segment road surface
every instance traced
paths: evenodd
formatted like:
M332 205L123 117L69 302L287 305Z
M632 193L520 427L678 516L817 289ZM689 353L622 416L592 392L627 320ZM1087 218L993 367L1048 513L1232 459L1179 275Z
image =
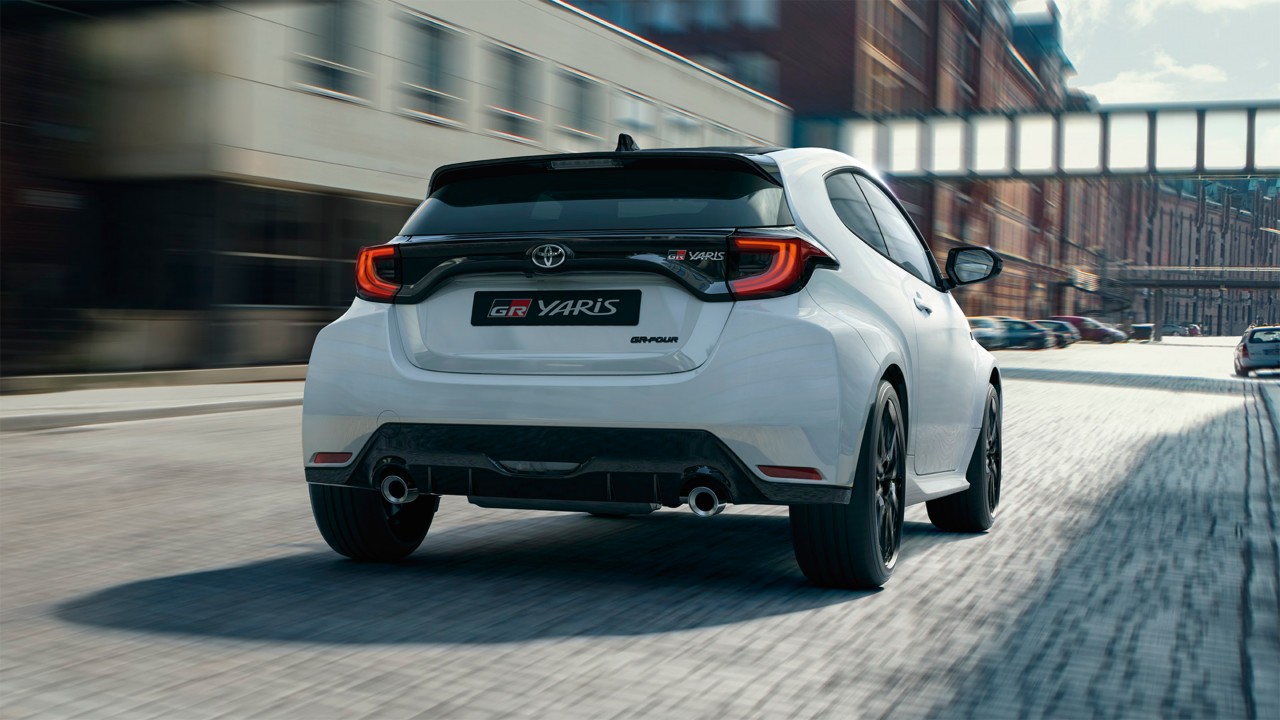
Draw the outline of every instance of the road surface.
M1 434L0 439L0 717L176 718L255 717L655 717L1280 717L1280 630L1277 626L1277 380L1233 380L1226 344L1168 344L999 353L1007 372L1004 507L991 533L957 536L934 531L922 506L908 510L902 563L884 591L856 593L811 588L793 564L785 508L735 508L705 521L681 509L625 520L476 508L447 497L423 548L397 566L356 565L329 552L312 524L300 467L298 407Z

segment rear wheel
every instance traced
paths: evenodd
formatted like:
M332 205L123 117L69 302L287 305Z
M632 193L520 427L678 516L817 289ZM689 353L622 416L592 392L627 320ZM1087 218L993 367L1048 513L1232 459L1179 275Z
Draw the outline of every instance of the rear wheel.
M888 381L881 381L876 400L867 423L850 501L842 505L790 505L790 519L794 551L799 566L809 580L820 586L853 589L872 589L882 586L890 578L899 557L905 500L906 424L896 390Z
M1238 365L1235 368L1235 374L1239 377L1248 378L1250 371Z
M385 501L379 492L365 489L320 485L309 485L313 516L322 535L331 548L344 556L361 561L390 561L404 558L418 548L429 529L438 505L438 497L426 496L409 503L394 505Z
M1002 473L1002 419L1001 398L995 387L989 385L983 415L983 422L967 473L969 488L962 492L926 502L928 514L935 527L943 530L961 532L982 532L991 527L1000 502Z

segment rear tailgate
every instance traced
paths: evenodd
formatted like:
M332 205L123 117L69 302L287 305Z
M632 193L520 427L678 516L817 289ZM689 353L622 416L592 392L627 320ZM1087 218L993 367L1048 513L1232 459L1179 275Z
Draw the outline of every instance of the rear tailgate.
M439 240L401 245L401 262L407 277L422 278L401 291L396 310L405 351L416 366L437 371L515 374L620 374L676 372L694 369L707 360L726 322L732 305L725 281L726 232L658 236L612 235L574 238L537 236L500 239ZM531 253L548 245L563 249L567 256L559 272L534 272Z
M703 364L715 348L733 303L728 278L741 269L731 266L730 237L744 229L765 233L794 224L778 177L744 157L723 153L665 153L657 152L518 158L442 168L433 178L431 194L408 221L397 251L399 289L392 298L407 356L423 369L452 372L523 374L647 374L689 371Z

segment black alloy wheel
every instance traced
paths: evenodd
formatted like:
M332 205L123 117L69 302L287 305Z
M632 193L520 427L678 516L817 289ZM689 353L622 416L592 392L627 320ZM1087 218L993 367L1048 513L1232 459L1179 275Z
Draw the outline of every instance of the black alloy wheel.
M886 568L892 568L896 562L901 546L903 518L905 506L905 452L901 421L897 404L885 403L879 423L875 468L876 508L880 556Z
M1000 414L1000 397L998 393L988 392L984 421L984 426L986 438L985 451L987 511L994 517L1000 502L1000 492L1002 472L1002 424Z
M858 462L849 501L843 504L800 504L789 507L793 545L797 562L805 576L815 584L826 587L849 589L874 589L883 586L891 576L900 556L905 499L907 425L897 390L887 381L881 380L876 399L866 418Z

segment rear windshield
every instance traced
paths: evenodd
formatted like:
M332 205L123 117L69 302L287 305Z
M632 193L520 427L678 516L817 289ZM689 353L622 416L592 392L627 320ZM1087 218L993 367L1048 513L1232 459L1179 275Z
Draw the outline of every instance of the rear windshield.
M687 168L601 168L558 170L493 177L463 178L439 188L418 207L402 230L402 235L424 235L548 231L700 229L785 226L794 224L781 187L764 178L742 170Z
M1267 343L1280 342L1280 328L1265 328L1263 329L1257 329L1253 330L1249 338L1249 342L1256 343Z

